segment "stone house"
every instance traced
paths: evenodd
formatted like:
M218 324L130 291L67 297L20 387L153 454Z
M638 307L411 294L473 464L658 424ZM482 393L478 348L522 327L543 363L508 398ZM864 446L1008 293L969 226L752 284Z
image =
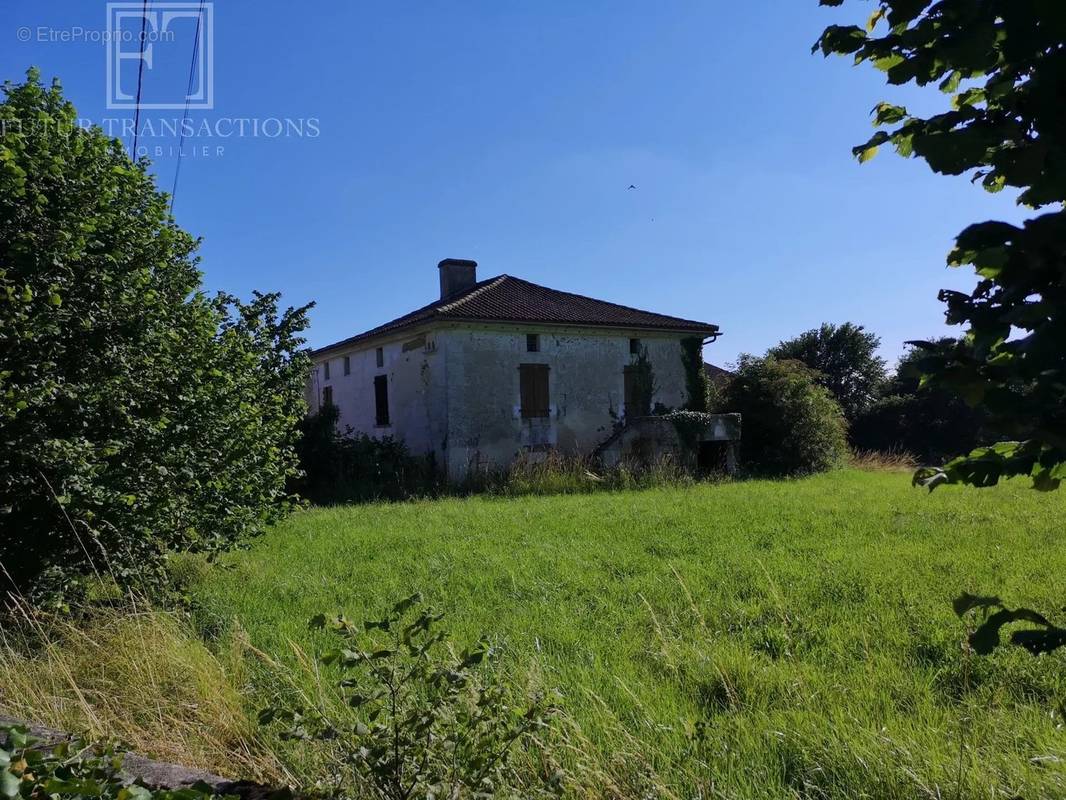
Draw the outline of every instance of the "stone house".
M620 430L626 422L655 408L683 408L689 400L683 341L695 346L696 368L702 368L701 345L719 336L717 325L649 312L540 286L505 274L478 282L475 261L446 259L438 264L440 295L434 302L375 328L316 350L307 393L312 411L328 403L338 407L340 428L372 436L401 438L414 454L432 454L451 479L461 478L471 470L505 465L519 454L556 448L565 453L591 453Z

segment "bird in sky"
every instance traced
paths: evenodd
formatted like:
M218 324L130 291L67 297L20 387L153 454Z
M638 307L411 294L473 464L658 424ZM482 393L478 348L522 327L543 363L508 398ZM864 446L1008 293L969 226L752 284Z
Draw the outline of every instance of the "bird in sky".
M631 184L627 187L627 190L632 190L637 188L635 185Z

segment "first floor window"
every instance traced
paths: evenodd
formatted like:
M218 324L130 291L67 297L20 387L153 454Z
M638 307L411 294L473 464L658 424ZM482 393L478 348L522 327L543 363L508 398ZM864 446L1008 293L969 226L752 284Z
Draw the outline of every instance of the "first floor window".
M323 362L323 375L325 380L330 380L330 363L327 359L327 361Z
M343 361L343 374L346 376L350 375L351 367L350 356L344 356Z
M540 350L539 334L527 334L526 338L527 352L539 352Z
M549 393L549 366L544 364L524 364L519 366L520 376L520 393L521 415L523 419L548 417L550 404Z
M635 355L640 355L641 349L641 343L639 338L630 338L629 343L629 348L630 354Z
M333 405L333 392L332 387L328 386L322 389L322 407L328 407Z
M388 403L388 389L387 376L383 375L379 375L374 378L375 401L376 415L376 424L379 426L387 426L390 424Z
M376 350L376 365L379 369L384 366L383 348L379 346Z

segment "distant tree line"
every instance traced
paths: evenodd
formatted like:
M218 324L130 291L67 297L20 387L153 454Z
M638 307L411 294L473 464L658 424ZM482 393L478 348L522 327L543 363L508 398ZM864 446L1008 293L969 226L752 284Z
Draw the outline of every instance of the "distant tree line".
M922 382L919 362L928 356L929 346L909 348L891 375L877 353L881 338L857 324L849 322L838 325L827 323L771 347L763 357L741 355L734 375L717 392L712 403L719 411L738 411L744 415L742 445L745 463L757 472L797 474L824 470L843 459L849 446L854 450L910 455L923 464L934 464L990 441L987 412L970 406L954 393ZM935 341L936 348L952 348L955 340L944 338Z

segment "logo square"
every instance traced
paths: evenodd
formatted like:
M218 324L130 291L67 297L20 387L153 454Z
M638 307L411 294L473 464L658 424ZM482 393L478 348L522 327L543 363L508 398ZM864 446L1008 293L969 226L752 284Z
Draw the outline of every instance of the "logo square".
M107 2L107 11L107 81L106 108L111 109L148 109L152 110L209 109L214 108L214 2L161 2L157 0L146 7L140 2ZM179 30L182 34L181 41L196 41L195 53L191 55L196 66L189 84L170 88L153 85L153 102L137 102L136 87L141 72L146 76L158 63L156 48L161 44L177 42ZM163 101L159 100L161 90L165 92Z

